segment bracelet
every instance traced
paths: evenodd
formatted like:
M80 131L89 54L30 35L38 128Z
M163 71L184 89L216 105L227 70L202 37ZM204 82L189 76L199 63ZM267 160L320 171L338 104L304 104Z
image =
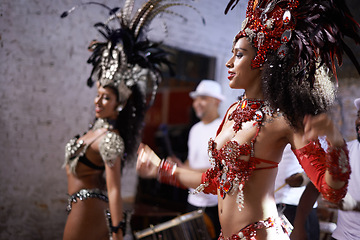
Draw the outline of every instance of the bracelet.
M179 181L176 176L175 173L177 166L177 164L169 160L165 159L166 160L163 159L160 164L158 169L158 173L157 178L160 183L163 183L175 186L176 187L186 188L179 182Z
M325 165L329 172L334 178L335 179L341 181L346 181L349 179L351 171L349 161L349 152L345 143L344 144L344 145L340 147L334 147L330 146L328 150L328 153L326 159L326 163Z
M119 222L120 223L116 226L113 226L112 223L111 215L109 210L106 210L105 213L107 219L108 229L109 227L110 237L112 233L117 233L121 228L123 236L125 235L126 227L126 220L125 220L127 215L128 214L124 213L123 220Z
M322 195L327 201L334 203L338 203L344 198L347 191L348 184L346 183L344 186L339 189L334 189L329 186L330 185L324 184L323 184L320 186Z
M111 224L110 229L112 233L117 233L119 229L121 229L123 233L123 235L125 234L126 224L125 220L122 220L122 222L121 220L117 226L112 226Z

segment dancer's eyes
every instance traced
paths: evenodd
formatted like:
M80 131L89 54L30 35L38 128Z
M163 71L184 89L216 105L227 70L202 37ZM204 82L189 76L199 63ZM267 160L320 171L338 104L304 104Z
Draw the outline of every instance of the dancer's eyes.
M236 55L237 58L239 58L243 57L243 54L241 52L237 52Z

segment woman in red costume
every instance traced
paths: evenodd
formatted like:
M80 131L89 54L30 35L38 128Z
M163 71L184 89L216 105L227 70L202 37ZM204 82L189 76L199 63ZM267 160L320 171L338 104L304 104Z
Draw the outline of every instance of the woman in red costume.
M160 182L189 187L211 194L218 194L218 209L222 231L218 239L288 239L288 235L278 215L274 198L274 183L277 172L277 167L285 147L289 143L308 176L326 200L338 203L346 193L350 170L346 145L341 134L325 112L334 99L334 88L328 74L329 70L336 75L334 62L336 56L341 65L341 57L344 50L351 58L353 54L343 41L343 36L349 36L359 43L358 25L353 19L345 4L340 0L315 1L305 0L300 1L294 0L250 0L248 4L246 18L239 33L235 37L231 58L227 62L229 85L232 89L245 89L244 95L240 97L239 101L230 106L214 139L209 140L209 157L212 167L202 174L179 167L167 160L160 160L148 146L140 145L137 165L138 173L143 177L157 177ZM235 6L238 1L231 0L226 10ZM352 58L355 64L360 69L356 59Z

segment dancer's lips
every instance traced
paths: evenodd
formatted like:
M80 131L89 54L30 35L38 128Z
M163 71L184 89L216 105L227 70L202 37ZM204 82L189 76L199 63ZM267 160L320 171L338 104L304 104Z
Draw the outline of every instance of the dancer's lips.
M233 80L232 79L235 75L235 73L230 71L228 71L229 76L228 77L229 80Z
M100 107L95 107L95 112L98 113L102 110Z

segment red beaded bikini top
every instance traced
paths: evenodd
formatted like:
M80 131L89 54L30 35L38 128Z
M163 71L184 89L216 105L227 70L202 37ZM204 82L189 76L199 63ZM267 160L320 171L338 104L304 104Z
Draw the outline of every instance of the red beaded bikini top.
M206 179L218 179L218 187L221 197L225 198L228 193L233 195L238 192L236 201L240 212L243 207L244 200L243 189L245 183L249 178L254 170L277 168L278 163L272 161L261 159L254 157L254 146L263 122L265 114L272 116L276 113L279 113L270 109L264 101L258 100L242 99L239 102L235 110L229 115L228 120L232 120L235 122L233 127L235 132L238 132L242 127L242 123L255 120L254 125L258 127L255 135L250 142L250 144L245 143L240 145L237 141L233 140L228 141L228 142L218 150L216 142L212 139L209 140L208 152L212 166L206 173ZM256 168L256 165L262 162L269 164L271 166ZM241 159L241 156L251 156L248 160ZM220 126L217 134L220 132L223 126L225 118Z

